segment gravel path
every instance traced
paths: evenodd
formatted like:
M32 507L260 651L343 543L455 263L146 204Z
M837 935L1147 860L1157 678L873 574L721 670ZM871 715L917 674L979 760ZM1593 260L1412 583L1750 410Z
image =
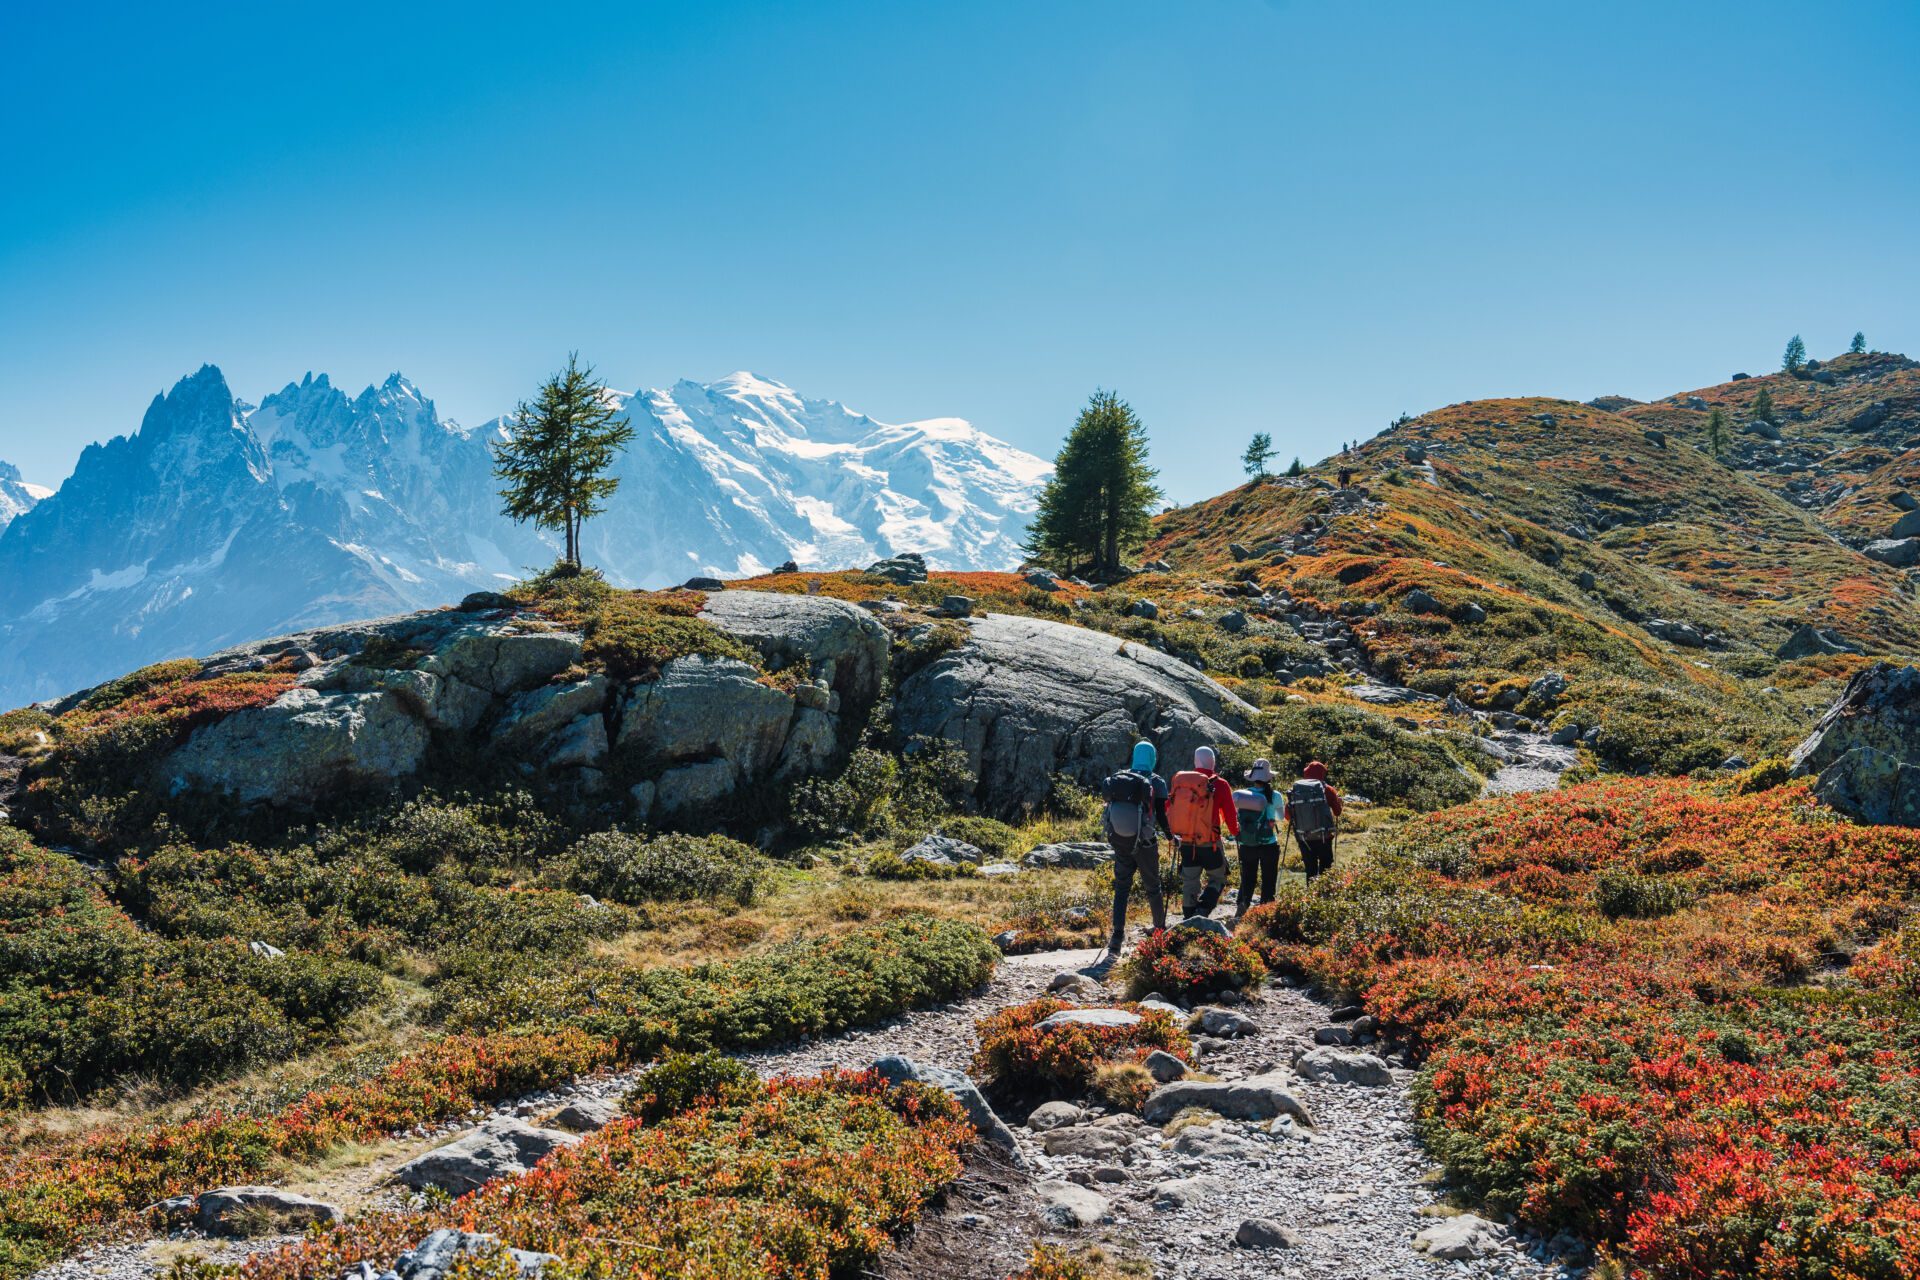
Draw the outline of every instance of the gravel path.
M1332 1280L1436 1280L1451 1276L1536 1280L1580 1274L1549 1261L1541 1244L1501 1236L1486 1257L1446 1262L1415 1252L1413 1236L1441 1219L1421 1213L1436 1202L1431 1162L1415 1139L1409 1093L1413 1072L1395 1065L1389 1082L1375 1087L1295 1080L1291 1090L1314 1118L1314 1126L1220 1121L1177 1144L1137 1119L1089 1108L1086 1120L1123 1138L1122 1149L1095 1158L1045 1152L1039 1135L1006 1114L1019 1140L1024 1167L981 1144L963 1176L881 1266L884 1280L1001 1280L1021 1264L1034 1238L1093 1245L1151 1262L1156 1280L1249 1280L1272 1277ZM975 1049L974 1023L989 1012L1042 995L1056 974L1093 963L1097 952L1060 952L1006 958L986 988L966 998L844 1036L741 1057L763 1074L807 1074L831 1067L864 1068L884 1054L901 1053L923 1063L965 1070ZM1200 1068L1226 1081L1288 1067L1329 1021L1326 1007L1290 987L1274 985L1240 1011L1255 1021L1256 1031L1232 1040L1201 1038ZM153 1241L103 1246L40 1272L34 1280L150 1280L164 1272L179 1243ZM501 1106L493 1113L538 1116L577 1098L619 1096L637 1071L592 1077ZM1098 1222L1064 1227L1044 1216L1045 1206L1062 1185L1097 1196ZM1240 1247L1235 1233L1247 1219L1266 1219L1285 1229L1291 1243L1269 1248ZM280 1241L265 1239L221 1246L223 1262ZM1077 998L1095 1006L1119 995L1111 986ZM1169 1182L1187 1203L1172 1204Z

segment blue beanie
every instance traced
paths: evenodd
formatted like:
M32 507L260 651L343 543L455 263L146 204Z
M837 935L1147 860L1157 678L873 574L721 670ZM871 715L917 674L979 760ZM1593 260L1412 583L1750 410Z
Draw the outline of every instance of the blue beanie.
M1133 748L1130 768L1137 772L1151 773L1157 764L1157 751L1151 742L1141 740Z

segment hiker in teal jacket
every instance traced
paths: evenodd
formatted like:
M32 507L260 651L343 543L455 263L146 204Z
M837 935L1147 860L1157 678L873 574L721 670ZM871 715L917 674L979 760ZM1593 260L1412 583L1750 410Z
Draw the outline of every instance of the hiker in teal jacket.
M1284 801L1274 791L1272 770L1268 761L1261 758L1248 770L1245 787L1234 791L1235 805L1239 812L1241 828L1238 836L1239 876L1236 897L1236 919L1253 906L1257 882L1260 903L1273 902L1276 891Z

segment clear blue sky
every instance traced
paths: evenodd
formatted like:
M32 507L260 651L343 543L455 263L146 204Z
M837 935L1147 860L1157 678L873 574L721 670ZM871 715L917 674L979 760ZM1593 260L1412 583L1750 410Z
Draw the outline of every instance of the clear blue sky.
M1255 429L1311 460L1407 411L1497 394L1658 395L1770 367L1795 331L1821 356L1863 328L1876 347L1920 353L1920 5L1901 3L1307 3L1267 0L607 4L260 4L0 7L0 456L56 484L86 442L133 429L151 395L207 360L253 399L312 368L353 389L400 369L463 422L502 412L575 347L623 388L748 368L888 419L957 414L1048 456L1089 391L1110 385L1143 413L1170 493L1191 500L1237 481L1237 453Z

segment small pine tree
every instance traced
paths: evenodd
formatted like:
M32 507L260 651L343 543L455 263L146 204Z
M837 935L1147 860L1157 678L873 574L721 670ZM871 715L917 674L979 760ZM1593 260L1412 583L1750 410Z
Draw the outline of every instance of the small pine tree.
M1799 369L1806 361L1806 349L1802 338L1796 334L1790 340L1786 347L1783 357L1783 369L1790 372Z
M1295 455L1286 473L1290 477L1299 477L1305 474L1305 470L1304 465L1299 457Z
M1864 354L1867 350L1866 339L1863 331L1857 331L1853 337L1848 349L1850 354Z
M1243 468L1249 476L1264 476L1267 472L1267 463L1273 452L1271 438L1268 433L1260 432L1254 434L1242 457Z
M1776 414L1769 388L1763 385L1760 389L1751 406L1751 413L1754 420L1762 421L1777 425Z
M1709 451L1714 457L1722 457L1728 450L1730 443L1729 427L1727 415L1724 409L1716 406L1710 413L1706 426Z
M1082 570L1108 578L1118 573L1124 556L1140 548L1150 529L1151 510L1163 495L1152 482L1158 473L1148 465L1145 427L1133 410L1113 392L1097 391L1078 418L1055 461L1055 473L1042 490L1024 549L1028 557L1071 574Z
M562 531L564 539L563 564L576 570L580 567L580 532L585 519L603 513L605 500L618 489L619 479L604 474L618 453L632 440L635 430L616 405L609 401L591 366L582 367L573 352L566 367L543 384L533 403L521 402L513 416L510 436L493 446L494 476L502 482L503 513L516 522Z

